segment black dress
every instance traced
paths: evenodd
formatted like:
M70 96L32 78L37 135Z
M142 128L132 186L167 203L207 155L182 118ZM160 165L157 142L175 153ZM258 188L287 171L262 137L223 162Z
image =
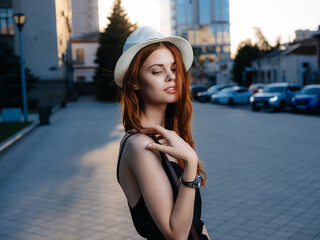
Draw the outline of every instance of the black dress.
M148 210L142 195L141 196L136 206L132 207L128 204L133 222L134 225L139 235L147 239L158 240L164 240L165 238L160 231L153 220ZM194 213L193 222L195 226L196 231L200 239L207 240L207 236L203 235L202 231L204 223L201 219L201 197L199 189L197 189L196 192L194 207ZM162 162L163 167L167 175L171 185L174 190L174 182L165 163L166 157L164 153L159 153L161 154ZM174 162L170 162L179 179L183 175L183 171L182 167L178 164ZM123 142L122 148L120 149L117 168L117 179L119 183L119 169L120 161L122 153L126 140L133 135L128 135L126 139ZM174 197L173 195L175 201L177 197L177 192L173 191Z

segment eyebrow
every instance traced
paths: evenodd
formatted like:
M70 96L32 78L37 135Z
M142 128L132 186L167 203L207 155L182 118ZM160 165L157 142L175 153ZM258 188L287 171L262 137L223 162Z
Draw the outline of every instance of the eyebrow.
M163 67L165 65L161 64L154 64L148 67L148 69L149 69L155 66ZM171 66L176 64L176 62L173 62L171 65Z

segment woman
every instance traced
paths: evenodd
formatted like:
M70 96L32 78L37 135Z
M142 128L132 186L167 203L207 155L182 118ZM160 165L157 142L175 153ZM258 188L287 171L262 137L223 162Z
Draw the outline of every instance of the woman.
M200 239L209 239L208 233L201 219L201 199L198 187L201 180L203 186L206 180L205 173L202 169L195 151L190 126L192 106L189 94L189 76L187 71L191 66L193 59L193 53L190 44L181 37L164 37L156 31L149 27L142 27L135 30L129 37L124 46L123 52L115 67L115 81L118 86L122 87L124 108L123 113L123 123L126 133L120 145L117 173L118 181L127 199L133 222L138 233L143 237L149 239L191 239L190 229L194 223L196 233ZM176 189L174 188L173 179L164 163L169 160L170 166L181 182L180 186Z

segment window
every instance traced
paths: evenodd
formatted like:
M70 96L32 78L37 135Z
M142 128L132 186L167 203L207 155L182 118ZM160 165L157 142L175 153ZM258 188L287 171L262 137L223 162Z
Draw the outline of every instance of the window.
M229 25L225 24L223 26L223 43L225 44L229 44L230 42L230 33L229 35L230 30Z
M13 18L12 9L8 8L0 8L0 35L13 35L14 33L14 27Z
M221 21L221 17L220 10L221 9L220 0L217 0L213 2L215 3L214 6L214 13L215 11L214 17L215 21Z
M84 49L76 49L76 61L80 63L84 63Z
M292 92L299 91L300 89L300 87L296 86L291 86L286 89L290 90Z
M211 7L210 6L210 0L201 0L203 1L199 1L200 6L199 7L199 15L200 25L209 24L210 24L211 20L211 16L210 11Z
M223 46L223 52L226 53L230 53L230 46L226 45L228 46Z
M189 0L187 4L189 5L187 5L188 9L188 13L187 16L188 20L188 24L192 24L194 22L193 17L193 10L192 1Z
M229 0L222 0L222 14L221 18L222 16L221 20L223 21L225 21L229 22Z
M187 23L185 21L186 18L185 13L184 9L185 11L185 4L184 0L177 0L177 5L176 9L177 19L178 24L183 24Z
M216 32L217 30L216 37L217 44L223 44L223 28L222 30L223 25L220 24L216 26Z

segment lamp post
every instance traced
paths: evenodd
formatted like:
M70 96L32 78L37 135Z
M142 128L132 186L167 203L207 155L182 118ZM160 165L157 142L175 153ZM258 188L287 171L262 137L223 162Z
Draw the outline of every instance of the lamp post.
M20 61L21 75L22 91L23 109L24 121L27 122L28 120L27 98L25 73L23 56L23 52L22 35L22 30L26 20L26 14L22 13L14 13L13 16L14 21L19 31L19 35L20 53Z

